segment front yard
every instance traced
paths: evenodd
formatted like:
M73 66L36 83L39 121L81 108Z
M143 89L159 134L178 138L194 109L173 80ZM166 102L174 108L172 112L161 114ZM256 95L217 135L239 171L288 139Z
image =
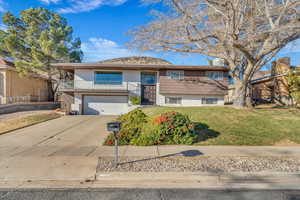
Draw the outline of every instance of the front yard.
M26 127L43 122L53 119L59 118L61 115L54 112L50 112L46 113L33 114L25 116L20 116L12 119L2 120L0 122L0 135L11 131Z
M293 145L300 144L300 109L287 109L265 108L260 108L248 110L241 110L229 107L190 107L186 108L180 107L152 107L142 109L148 116L152 117L168 111L176 111L188 115L192 121L201 123L207 125L213 137L204 141L195 143L199 145Z

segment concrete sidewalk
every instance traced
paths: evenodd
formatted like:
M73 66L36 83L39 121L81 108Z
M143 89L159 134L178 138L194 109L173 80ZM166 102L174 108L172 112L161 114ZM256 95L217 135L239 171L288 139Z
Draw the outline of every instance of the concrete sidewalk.
M137 157L141 156L150 157L155 157L173 155L182 155L187 154L187 156L201 156L199 155L208 156L283 156L300 157L300 146L200 146L168 145L163 145L161 146L138 147L136 146L121 146L119 149L120 156L127 157ZM114 147L106 146L100 146L97 150L90 154L91 157L101 157L114 156Z
M71 147L64 149L59 148L53 154L50 146L37 147L30 150L22 151L14 155L8 154L10 156L2 156L0 163L0 181L25 181L29 180L42 181L50 181L54 180L59 181L82 181L91 179L94 180L94 177L97 176L98 157L114 157L114 147L103 146L95 147L92 153L85 153L90 151L90 148L82 148ZM221 146L165 146L145 147L123 146L120 149L120 157L146 158L152 157L154 158L166 156L175 156L180 155L196 157L207 156L265 156L294 157L298 159L300 153L300 147L243 147Z

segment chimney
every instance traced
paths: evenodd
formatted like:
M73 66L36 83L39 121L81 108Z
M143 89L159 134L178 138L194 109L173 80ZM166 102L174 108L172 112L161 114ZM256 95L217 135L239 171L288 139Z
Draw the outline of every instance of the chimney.
M284 57L272 62L272 75L277 75L286 73L290 71L291 70L291 66L290 64L291 60L290 57Z

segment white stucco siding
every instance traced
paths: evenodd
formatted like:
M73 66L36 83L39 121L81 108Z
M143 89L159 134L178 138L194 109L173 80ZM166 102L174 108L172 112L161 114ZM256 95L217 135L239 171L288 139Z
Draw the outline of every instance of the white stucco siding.
M93 83L94 79L93 72L89 70L75 70L74 79L74 87L77 89L92 89L93 87Z
M75 73L74 78L75 82L74 84L76 89L128 89L130 94L135 95L140 95L140 76L141 72L139 71L128 71L108 70L75 70ZM94 84L94 75L96 71L104 71L108 72L111 71L118 72L122 72L122 78L123 80L122 85L105 85Z
M74 104L71 105L72 112L73 111L77 111L78 113L79 114L83 114L80 112L82 112L81 110L82 106L81 108L82 102L82 95L77 93L75 93L74 96Z
M114 90L112 89L120 90L124 89L129 91L129 96L140 96L141 90L141 83L140 85L141 77L141 71L133 71L103 70L75 70L74 79L74 85L76 89L97 89L102 90L100 89L106 90L104 89ZM83 105L82 95L86 95L83 93L75 93L74 101L74 105L72 105L72 109L76 111L80 114L84 114L82 110L83 107L87 108L90 107L95 110L99 108L99 114L103 113L106 114L118 114L126 112L132 110L138 106L129 105L128 98L126 96L127 103L128 105L124 105L124 101L119 106L118 102L112 102L119 97L115 97L111 93L111 98L107 97L89 97L93 99L86 99L91 102L89 103L83 102L87 105ZM96 71L109 71L122 72L122 85L100 85L94 84L94 75ZM91 101L97 99L101 99L98 101L105 99L111 100L112 104L100 102L93 102ZM112 107L116 107L116 109L111 109ZM110 94L104 95L109 96ZM112 111L116 111L113 113Z
M123 71L123 80L128 87L129 94L133 96L140 96L141 94L141 72L139 71Z
M158 105L163 106L220 106L224 105L224 96L213 96L195 95L163 95L159 94L158 101ZM166 104L165 99L167 97L181 97L182 99L182 100L181 104ZM217 104L202 104L202 98L217 98L218 100Z

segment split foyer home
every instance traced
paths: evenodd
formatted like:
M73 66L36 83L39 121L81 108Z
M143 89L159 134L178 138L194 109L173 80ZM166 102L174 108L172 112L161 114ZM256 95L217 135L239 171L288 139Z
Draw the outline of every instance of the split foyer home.
M36 74L29 74L26 76L21 77L18 72L13 63L0 58L0 104L21 103L25 102L44 101L48 101L48 89L47 82L46 78Z
M55 64L55 66L69 74L66 79L61 82L60 89L63 108L68 112L75 111L79 114L90 115L113 115L126 113L137 107L145 105L170 106L191 106L224 105L224 97L227 93L228 79L228 67L224 66L199 66L173 65L164 60L160 59L145 57L127 57L92 63L65 63ZM134 105L131 101L132 97L140 98L141 105Z

